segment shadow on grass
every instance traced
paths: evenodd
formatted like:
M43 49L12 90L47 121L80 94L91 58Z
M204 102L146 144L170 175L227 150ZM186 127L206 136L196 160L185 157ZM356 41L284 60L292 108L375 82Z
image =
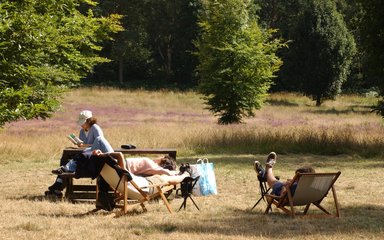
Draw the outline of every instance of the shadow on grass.
M371 111L373 110L369 107L364 107L365 109L363 110L355 110L355 108L353 107L348 108L350 109L338 110L334 108L328 109L320 109L305 111L306 112L316 114L333 114L337 115L342 114L348 114L352 113L364 115L371 114L375 114ZM359 106L357 107L362 108L364 108L360 106Z
M24 196L14 197L9 197L9 199L14 200L26 200L35 202L37 201L41 201L58 202L67 202L72 203L64 198L60 198L55 196L35 195L34 196L22 195Z
M294 107L299 106L299 104L290 102L287 100L276 100L270 99L266 101L268 103L273 106L281 106Z
M252 212L248 210L231 209L227 213L225 217L213 217L209 221L199 221L175 224L159 224L152 226L159 231L164 233L173 232L179 232L195 234L204 233L208 234L232 236L262 236L272 238L282 238L298 236L312 235L331 236L334 234L351 234L355 233L362 234L379 234L384 232L383 226L384 222L384 207L371 205L362 205L364 206L348 207L341 210L342 218L307 218L297 217L293 219L286 214L274 212L273 214L265 215L260 212Z
M32 195L34 196L28 195L22 195L24 196L12 197L8 197L8 199L13 200L25 200L33 202L41 202L45 201L52 202L70 202L64 199L53 196L37 195Z

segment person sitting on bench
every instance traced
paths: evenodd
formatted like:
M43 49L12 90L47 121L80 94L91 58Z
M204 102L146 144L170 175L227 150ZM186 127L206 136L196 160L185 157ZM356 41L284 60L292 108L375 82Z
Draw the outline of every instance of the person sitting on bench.
M89 158L92 153L92 151L97 150L107 153L108 152L112 152L114 151L112 147L108 141L102 136L98 136L94 141L93 146L85 149L81 154L77 154L73 156L71 156L71 159L66 163L60 166L58 169L52 170L52 174L53 173L59 176L57 176L55 182L50 186L49 186L47 191L45 191L45 196L55 196L61 198L62 196L62 190L65 188L63 179L60 176L62 173L69 172L75 172L77 165L78 160L80 157L80 159L84 157ZM78 177L82 177L79 174Z
M78 124L81 128L79 132L79 139L84 142L76 145L79 147L85 147L84 152L86 154L91 151L96 149L100 149L104 152L113 152L113 149L107 140L105 139L104 134L101 128L97 123L97 119L93 115L91 111L87 110L84 110L80 112L78 120ZM65 188L63 179L58 175L53 185L49 186L47 191L45 191L45 196L51 196L62 197L62 190ZM68 159L73 159L80 156L77 156L67 153L62 155L60 162L60 166L66 166ZM53 172L59 174L63 172L61 170L65 169L73 171L76 167L75 162L71 161L66 168L61 168L57 170L60 172Z

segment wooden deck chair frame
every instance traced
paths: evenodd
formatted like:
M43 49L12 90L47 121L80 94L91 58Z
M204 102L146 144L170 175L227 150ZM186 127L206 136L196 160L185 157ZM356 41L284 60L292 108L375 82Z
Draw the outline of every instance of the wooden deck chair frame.
M264 213L267 214L271 208L273 203L276 207L292 217L296 216L295 206L305 206L303 213L303 215L307 215L310 205L313 204L323 212L324 212L323 216L340 217L340 209L338 201L334 184L342 172L337 172L335 173L297 173L293 179L291 183L297 181L297 187L292 197L290 189L291 185L288 185L286 193L281 196L277 196L270 194L266 194L268 201L268 205ZM331 213L322 206L321 203L328 193L331 189L332 191L335 208L335 213L333 214Z
M161 184L149 185L145 188L154 188L157 190L152 194L150 194L139 187L137 183L128 175L119 176L115 169L107 164L105 164L100 174L115 192L116 196L115 200L116 204L116 207L121 208L121 211L117 215L122 215L127 213L134 208L139 205L140 205L143 211L147 211L144 203L152 199L156 198L160 196L163 201L169 212L169 213L173 213L173 211L164 193L165 193L175 188L175 185L167 183ZM129 184L138 191L134 191L128 187ZM98 186L97 188L97 194L98 192Z

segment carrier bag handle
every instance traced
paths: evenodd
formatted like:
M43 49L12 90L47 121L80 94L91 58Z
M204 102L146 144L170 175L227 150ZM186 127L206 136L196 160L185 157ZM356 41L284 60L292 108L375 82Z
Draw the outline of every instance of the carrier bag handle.
M199 158L196 162L197 164L201 163L199 164L209 163L209 162L208 158Z

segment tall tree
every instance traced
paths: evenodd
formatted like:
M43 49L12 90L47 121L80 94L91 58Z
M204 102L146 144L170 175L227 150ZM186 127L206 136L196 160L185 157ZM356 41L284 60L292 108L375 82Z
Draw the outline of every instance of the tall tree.
M340 93L341 85L347 78L352 60L356 50L354 39L346 27L342 17L336 10L336 6L333 0L315 0L306 2L302 5L303 11L299 11L298 22L295 26L289 51L285 57L285 63L282 70L285 80L296 85L298 89L315 101L317 106L320 106L324 100L333 99Z
M197 11L199 7L199 0L107 0L102 2L99 8L102 13L111 12L118 13L124 15L122 22L125 29L119 33L115 41L108 43L108 51L104 53L115 61L107 65L101 66L93 78L104 78L103 81L107 78L116 80L116 78L109 73L112 69L112 75L118 76L120 84L125 85L130 84L134 82L139 84L146 85L186 87L196 86L196 79L194 73L197 62L196 57L192 53L196 50L192 42L196 38L198 33L197 18ZM106 72L111 75L107 76L103 76Z
M381 100L376 108L377 112L384 116L384 1L380 0L358 0L362 5L364 11L364 15L361 24L361 45L363 52L363 57L364 61L363 68L367 78L370 83L377 87Z
M203 1L203 8L199 23L201 27L202 33L197 43L199 61L198 70L200 81L199 86L210 111L219 116L219 124L241 123L243 117L254 116L254 110L261 107L276 71L280 68L281 60L274 54L283 44L278 40L271 39L272 30L261 30L256 21L249 13L253 6L250 0L230 0L212 1Z
M147 30L154 59L157 64L157 77L162 77L169 83L177 86L188 85L190 86L195 84L193 75L197 62L196 57L191 53L196 51L192 41L196 39L198 31L197 20L197 10L199 6L199 0L147 0L145 7L148 9L148 23Z
M149 43L148 33L146 28L148 20L147 17L148 11L144 5L146 5L146 0L105 0L100 2L94 9L98 16L107 16L111 14L119 14L123 16L121 23L125 30L118 32L112 41L105 42L104 49L100 54L111 59L111 62L97 66L94 74L87 79L93 82L97 81L114 84L118 83L122 86L129 84L134 79L144 79L149 76L155 67L151 49Z
M20 119L47 118L55 111L59 104L60 92L67 87L77 84L81 78L90 72L96 64L108 61L100 57L95 53L101 49L100 42L110 38L110 33L120 30L118 23L120 16L114 15L102 18L95 18L90 10L84 15L78 9L80 3L95 5L96 3L90 0L26 0L24 1L1 1L0 6L0 15L2 19L0 25L0 126L8 122Z
M351 68L351 72L342 87L342 92L357 93L362 93L366 92L374 87L368 82L363 73L362 64L363 52L361 48L361 28L360 28L363 15L363 10L361 5L358 0L336 0L337 10L342 14L348 29L354 37L355 42L357 50L352 62Z
M278 29L273 36L280 37L286 41L287 41L289 46L295 38L294 34L294 30L297 25L300 24L298 16L302 14L303 9L301 4L302 0L272 0L268 1L262 0L253 0L259 7L256 13L260 20L260 24L266 28ZM285 66L290 61L294 60L289 57L290 47L280 49L277 53L284 63L281 71L277 72L277 76L271 88L271 91L298 91L297 82L291 82L291 79L285 77L290 75Z

